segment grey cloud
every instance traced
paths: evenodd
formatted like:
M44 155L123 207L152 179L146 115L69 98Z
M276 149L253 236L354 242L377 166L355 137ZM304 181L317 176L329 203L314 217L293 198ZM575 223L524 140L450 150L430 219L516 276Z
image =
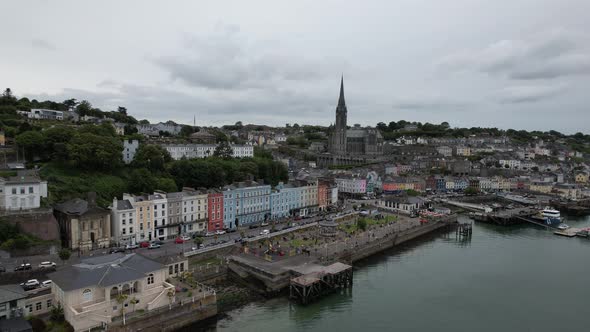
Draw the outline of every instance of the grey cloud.
M419 96L421 97L402 98L394 100L392 105L394 109L423 110L452 109L458 110L463 109L473 104L473 101L451 99L446 97L438 96Z
M526 80L553 79L564 76L585 75L590 73L590 55L587 49L583 48L580 41L581 37L562 30L557 30L547 34L541 34L531 40L501 40L481 50L465 51L446 57L436 65L440 68L457 71L474 69L484 73L503 76L516 80Z
M530 85L512 86L499 90L494 98L503 103L509 104L520 103L527 103L538 102L558 95L566 90L566 86L562 84L557 84L553 85Z
M275 49L251 51L252 46L245 42L237 27L233 26L228 28L219 28L213 33L207 37L193 36L186 36L184 41L185 51L184 55L164 56L157 57L152 61L167 72L172 79L180 80L190 86L202 87L210 89L245 89L270 87L286 81L307 81L321 79L344 70L346 65L343 61L336 59L308 59L302 56L285 52L280 52Z
M57 49L53 44L45 40L36 38L31 41L31 45L36 48L41 49L47 50L54 51Z

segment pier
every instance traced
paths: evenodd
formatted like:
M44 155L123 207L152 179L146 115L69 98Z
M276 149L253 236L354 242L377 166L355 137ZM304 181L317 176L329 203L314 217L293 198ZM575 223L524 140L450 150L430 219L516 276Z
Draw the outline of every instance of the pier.
M524 221L529 221L530 217L537 213L537 210L527 207L518 208L501 210L494 212L473 212L468 215L476 221L492 223L504 226L509 225L521 223Z
M290 284L289 298L294 301L303 304L309 303L319 298L324 295L340 289L352 287L353 283L353 273L352 266L338 262L327 266L322 266L316 265L303 267L299 272L295 270L296 273L301 273L301 275L291 279Z

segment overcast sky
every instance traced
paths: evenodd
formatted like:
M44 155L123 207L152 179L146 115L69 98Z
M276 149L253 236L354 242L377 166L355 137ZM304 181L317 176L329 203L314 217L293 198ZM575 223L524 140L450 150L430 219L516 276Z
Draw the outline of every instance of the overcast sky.
M15 95L62 101L67 98L85 99L106 111L124 105L132 115L152 121L172 120L191 124L195 115L198 125L218 125L237 122L278 125L297 123L328 125L333 122L341 73L344 77L349 124L374 125L378 122L405 120L437 123L448 121L453 126L492 126L512 128L589 132L590 34L590 0L443 0L329 1L325 0L271 1L28 1L3 2L0 12L0 86L13 88Z

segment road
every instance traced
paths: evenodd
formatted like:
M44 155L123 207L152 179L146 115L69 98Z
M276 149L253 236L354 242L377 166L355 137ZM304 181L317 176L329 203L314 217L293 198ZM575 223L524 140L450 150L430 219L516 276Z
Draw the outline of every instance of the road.
M156 249L138 248L133 251L151 258L157 258L167 256L179 255L185 252L190 251L197 246L192 239L182 244L176 244L174 239L170 239L164 241L160 248ZM5 267L7 272L13 271L15 267L23 263L30 263L34 270L42 261L51 261L58 264L58 269L64 266L56 253L52 255L41 255L21 257L0 258L0 264ZM244 227L237 231L216 236L204 237L203 246L210 246L224 242L234 242L241 237L240 233L244 232L245 237L251 237L258 236L263 229L271 230L272 225L251 229ZM107 254L109 253L110 249L97 249L80 256L78 252L73 252L71 257L67 262L68 265L79 263L84 258ZM316 222L324 217L317 216L310 218L296 221L291 219L275 224L275 230L281 230L287 227L291 223L302 224Z

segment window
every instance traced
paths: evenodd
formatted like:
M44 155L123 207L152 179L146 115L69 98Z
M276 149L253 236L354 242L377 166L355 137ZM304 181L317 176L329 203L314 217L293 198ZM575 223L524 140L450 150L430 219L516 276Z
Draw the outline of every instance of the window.
M125 235L126 234L126 230L124 227L122 230L122 234Z
M183 272L184 270L184 262L181 262L180 265L180 272Z
M52 299L48 299L47 302L47 308L51 308L53 306L52 303Z
M132 234L133 232L133 227L130 227L129 230L129 234Z
M165 209L165 205L163 203L161 206L162 209Z
M169 274L172 275L173 273L173 268L171 264L169 267Z
M12 194L17 194L17 192L16 188L12 188Z
M82 294L83 302L87 302L92 300L92 290L90 289L85 289Z
M41 302L37 302L35 307L35 311L36 310L38 311L42 309L42 304Z
M5 311L6 309L6 303L2 303L1 305L0 303L0 311Z
M32 313L33 309L32 304L28 304L25 306L26 310L28 310L29 313Z
M126 225L126 221L124 218L122 221L122 225Z
M29 192L30 194L34 193L33 187L29 187Z
M20 194L25 194L25 188L24 187L20 187Z
M154 276L153 274L149 274L147 280L147 284L149 285L154 283Z

